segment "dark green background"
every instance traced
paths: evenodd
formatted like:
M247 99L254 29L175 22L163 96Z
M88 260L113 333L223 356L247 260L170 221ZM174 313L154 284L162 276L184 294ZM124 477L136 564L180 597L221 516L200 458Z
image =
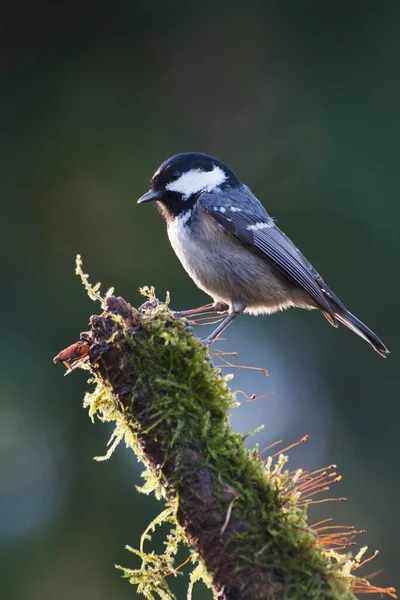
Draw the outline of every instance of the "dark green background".
M1 489L0 508L1 596L11 600L100 600L136 598L135 591L114 569L113 564L135 565L134 557L123 550L125 543L137 546L140 533L161 508L155 500L135 493L140 471L133 457L122 447L108 463L96 464L91 457L102 453L111 430L103 425L93 426L81 408L86 374L78 372L64 379L62 366L52 366L51 357L76 339L98 307L89 301L73 273L75 253L82 253L87 272L135 304L141 302L138 287L154 284L161 299L169 289L175 308L187 308L208 300L186 276L168 244L162 220L153 207L135 205L159 163L176 152L197 150L215 154L235 169L349 307L375 330L393 352L386 362L343 326L335 332L321 316L297 310L270 317L242 317L230 329L223 347L240 350L239 362L268 367L270 378L253 372L238 373L232 388L259 394L275 391L273 396L234 411L233 426L245 432L264 422L267 428L253 440L264 446L281 437L288 444L309 432L309 443L292 452L292 465L316 468L336 461L345 478L334 492L350 502L313 511L313 519L336 514L339 523L351 523L369 532L361 541L382 552L368 570L386 569L376 582L399 586L399 326L398 316L399 270L400 6L398 2L246 2L72 1L66 3L18 1L1 4L1 110L2 328L0 445ZM187 581L178 582L178 598L185 598ZM195 590L194 599L210 598L201 586Z

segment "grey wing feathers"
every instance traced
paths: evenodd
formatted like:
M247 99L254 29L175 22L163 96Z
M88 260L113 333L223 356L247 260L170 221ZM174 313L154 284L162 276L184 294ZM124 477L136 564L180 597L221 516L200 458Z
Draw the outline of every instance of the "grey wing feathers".
M234 235L251 250L273 262L287 277L305 289L332 324L336 326L335 313L338 308L346 309L341 302L327 286L317 272L291 241L274 223L260 203L253 197L257 204L257 210L249 212L240 208L236 205L232 211L230 206L218 207L215 203L215 195L213 199L206 196L201 198L200 205L211 216L227 231Z
M327 319L332 325L337 326L338 320L369 343L383 357L387 357L389 351L377 335L356 317L350 313L339 299L329 288L318 273L284 233L278 228L260 203L245 186L239 191L233 190L229 192L229 198L225 196L223 204L217 205L215 195L204 194L200 200L200 206L205 211L226 231L233 235L252 251L269 260L288 278L306 290ZM250 210L243 210L243 198Z

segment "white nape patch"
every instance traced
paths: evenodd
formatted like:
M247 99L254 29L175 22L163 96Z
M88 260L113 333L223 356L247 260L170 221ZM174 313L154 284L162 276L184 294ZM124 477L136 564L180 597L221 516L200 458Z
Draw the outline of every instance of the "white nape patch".
M273 227L273 223L272 221L270 222L261 222L247 226L247 230L252 231L262 230Z
M187 172L182 174L180 178L175 181L171 182L166 185L166 189L170 191L174 191L182 194L183 198L186 200L192 195L202 191L210 192L219 187L227 178L227 177L223 170L215 165L212 171L204 171L200 169L192 169Z

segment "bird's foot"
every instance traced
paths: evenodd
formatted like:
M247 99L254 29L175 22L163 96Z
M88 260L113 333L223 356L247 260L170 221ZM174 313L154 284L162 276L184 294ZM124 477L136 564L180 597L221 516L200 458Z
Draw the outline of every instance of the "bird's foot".
M210 313L225 312L229 309L228 305L220 302L215 302L215 303L197 308L183 311L174 311L174 316L178 319L183 318L187 318Z
M157 301L151 301L149 300L145 302L137 309L141 312L143 312L148 309L154 309L161 304L164 304Z
M186 325L185 323L184 331L188 331L189 332L193 335L194 335L194 328L188 323L190 322L186 320Z

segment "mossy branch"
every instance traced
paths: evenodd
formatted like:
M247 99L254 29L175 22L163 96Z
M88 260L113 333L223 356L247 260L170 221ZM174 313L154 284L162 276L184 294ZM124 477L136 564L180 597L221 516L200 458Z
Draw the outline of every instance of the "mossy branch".
M185 321L176 320L167 306L154 302L147 308L136 310L120 297L108 296L103 301L104 313L90 318L91 331L84 334L78 350L76 344L59 355L56 360L85 359L97 388L84 399L91 416L97 415L104 421L115 421L116 425L109 454L122 438L136 453L145 466L145 493L153 492L167 501L167 507L144 534L140 550L134 552L142 558L142 569L123 569L125 575L138 586L138 592L149 598L173 599L165 575L178 573L173 561L179 544L184 543L191 549L191 561L199 563L192 573L188 599L195 581L201 577L212 589L215 597L224 600L261 600L289 598L293 600L351 600L356 585L368 587L368 583L350 574L361 562L361 554L356 558L324 548L315 531L307 527L304 502L300 503L302 472L292 475L283 469L287 458L282 455L275 461L262 462L257 453L246 450L242 435L232 431L228 413L236 401L219 370L210 365L207 349L185 327ZM172 525L164 555L145 554L143 545L151 529L165 520Z

